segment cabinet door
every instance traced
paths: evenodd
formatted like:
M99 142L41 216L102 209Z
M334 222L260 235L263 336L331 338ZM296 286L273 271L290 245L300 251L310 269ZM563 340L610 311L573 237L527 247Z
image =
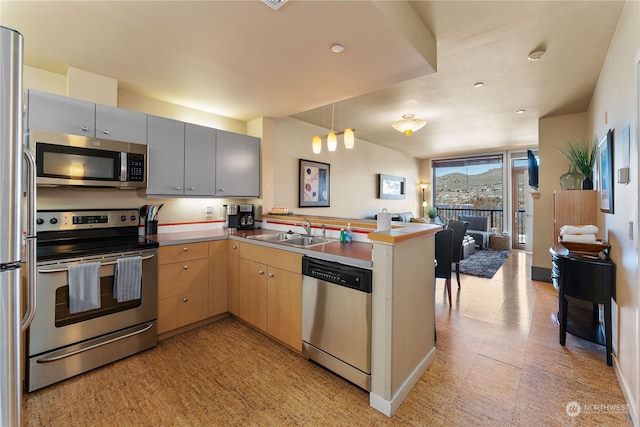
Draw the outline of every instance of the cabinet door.
M234 315L239 316L239 266L240 254L239 243L235 241L229 240L227 244L228 245L227 250L228 261L227 270L227 301L228 311Z
M260 139L253 137L220 130L217 130L216 157L216 196L233 196L258 197L260 192Z
M183 195L184 173L184 122L153 116L148 116L148 140L149 150L148 167L149 171L147 193L151 195Z
M143 144L147 144L147 115L142 113L100 104L96 104L96 116L95 121L96 133L96 137L112 140Z
M302 351L302 338L301 334L302 320L302 276L297 274L273 267L269 267L268 274L268 306L267 311L268 315L267 328L267 333L284 343L299 351Z
M213 316L227 312L227 240L209 241L209 316Z
M202 126L187 123L185 126L185 141L184 185L185 187L184 194L188 196L213 196L215 193L215 160L216 130Z
M34 90L28 90L28 118L27 129L46 130L61 133L88 136L92 137L95 136L95 104L90 102Z
M241 258L239 262L240 273L239 278L239 317L261 330L267 331L267 266L263 264L258 263Z
M198 290L159 300L158 311L158 332L159 334L179 328L202 320L207 317L207 288Z

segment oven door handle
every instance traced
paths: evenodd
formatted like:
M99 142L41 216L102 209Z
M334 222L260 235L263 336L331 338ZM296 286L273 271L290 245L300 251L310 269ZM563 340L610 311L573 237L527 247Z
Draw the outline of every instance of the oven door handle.
M143 333L147 331L154 326L153 322L148 324L143 325L139 328L128 333L94 344L74 350L68 352L63 350L55 353L48 357L40 358L35 361L38 363L48 363L53 362L90 350L124 339Z
M68 267L61 267L63 268L42 269L38 269L38 273L51 273L64 272L68 271ZM104 263L101 263L101 267L104 266L113 265L117 263L117 259L113 261L109 261ZM156 254L152 254L141 258L143 262L144 261L153 258Z

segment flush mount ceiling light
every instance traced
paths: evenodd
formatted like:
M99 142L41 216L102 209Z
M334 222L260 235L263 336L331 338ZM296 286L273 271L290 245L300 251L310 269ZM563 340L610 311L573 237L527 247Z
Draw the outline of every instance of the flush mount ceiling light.
M545 52L544 50L537 50L530 53L529 52L528 59L529 61L533 61L534 62L539 60L544 56Z
M333 53L341 53L345 50L344 46L338 43L334 43L330 48Z
M261 0L261 2L265 4L274 10L278 10L287 0Z
M474 85L475 88L479 88L484 86L484 83L482 82L476 82Z
M519 109L515 111L518 114L522 114L526 112L526 110L524 109Z
M426 121L422 119L416 119L414 114L404 114L402 120L395 121L391 125L394 129L400 132L405 134L407 136L411 136L413 132L417 131L426 125Z

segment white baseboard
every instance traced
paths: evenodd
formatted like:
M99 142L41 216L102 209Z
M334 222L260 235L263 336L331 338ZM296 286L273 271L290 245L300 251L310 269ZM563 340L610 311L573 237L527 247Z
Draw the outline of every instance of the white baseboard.
M435 347L433 347L431 351L427 354L414 370L407 378L395 394L390 401L374 393L370 393L370 406L387 416L391 417L411 390L421 377L430 365L435 359Z
M627 404L629 412L633 422L634 426L640 426L640 415L638 411L638 407L634 399L633 400L634 396L623 376L621 372L616 358L614 358L614 369L619 383Z

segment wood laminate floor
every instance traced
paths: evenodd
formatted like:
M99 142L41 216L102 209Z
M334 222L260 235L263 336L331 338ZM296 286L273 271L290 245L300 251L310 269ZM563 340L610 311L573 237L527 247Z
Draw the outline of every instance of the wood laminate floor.
M437 357L391 419L370 408L367 393L276 343L233 318L228 318L160 342L155 348L25 396L23 407L23 425L28 426L275 426L283 425L334 426L406 425L413 426L464 426L473 425L520 426L593 425L623 426L632 424L613 368L606 365L604 348L568 335L566 348L558 345L557 294L550 283L530 281L530 255L515 250L492 280L463 276L460 290L453 281L453 307L449 308L442 278L436 282ZM579 416L568 416L566 406L572 401L581 405Z

